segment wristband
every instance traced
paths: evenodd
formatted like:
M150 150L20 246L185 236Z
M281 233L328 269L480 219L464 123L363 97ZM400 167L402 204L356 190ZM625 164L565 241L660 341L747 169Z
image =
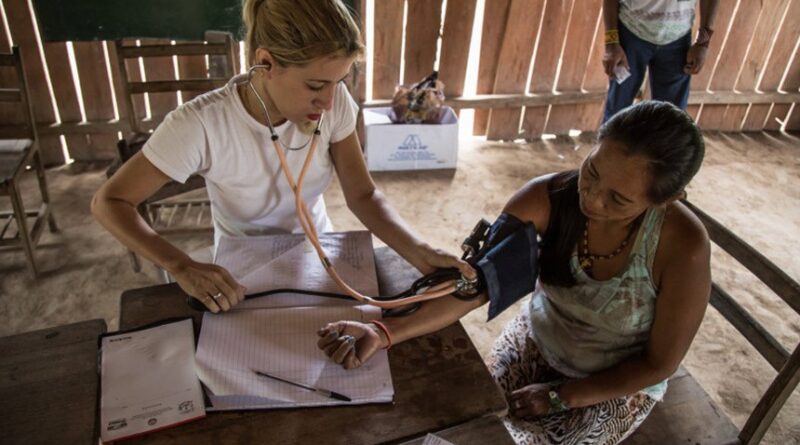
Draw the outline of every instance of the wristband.
M381 322L377 320L372 320L369 322L373 324L376 326L386 335L387 341L387 346L382 349L389 350L393 343L392 338L392 337L387 327Z
M605 32L605 44L607 45L612 44L616 44L620 43L619 31L616 29L611 29L606 31Z
M551 388L548 392L548 396L550 407L550 413L560 413L566 411L570 409L568 405L566 405L560 397L558 390L561 385L560 380L551 384Z

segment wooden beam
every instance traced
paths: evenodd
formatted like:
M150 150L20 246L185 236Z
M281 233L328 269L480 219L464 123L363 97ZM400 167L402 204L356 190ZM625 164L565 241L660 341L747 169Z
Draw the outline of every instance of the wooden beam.
M745 242L721 224L691 203L684 200L684 204L697 215L706 227L712 240L749 270L800 315L800 285L787 274L763 255Z
M800 382L800 345L797 346L785 366L780 371L758 403L746 422L739 436L744 445L754 445L760 443L767 430L789 397Z
M126 132L130 131L130 126L128 122L115 119L114 120L71 123L62 123L40 126L37 129L40 135L72 135L85 134Z
M542 93L534 94L487 94L471 96L462 96L445 99L445 104L454 108L473 108L477 109L496 108L512 108L524 106L531 106L577 104L584 104L604 101L606 97L606 91L588 91L580 92ZM765 93L709 92L691 92L689 104L728 104L783 103L788 104L800 102L800 93L769 92ZM390 100L374 100L363 104L363 108L385 107L391 104Z
M710 302L756 349L770 364L777 371L781 370L790 355L777 340L757 321L725 291L713 282L712 286Z
M202 55L226 55L228 51L225 44L182 43L184 44L167 45L169 44L136 46L123 47L120 57L127 58L150 57L179 56Z
M130 83L130 94L154 93L182 91L207 91L221 87L227 83L227 79L201 79L185 80L163 81L133 82Z
M5 88L0 88L0 102L18 102L22 100L22 96L19 89Z

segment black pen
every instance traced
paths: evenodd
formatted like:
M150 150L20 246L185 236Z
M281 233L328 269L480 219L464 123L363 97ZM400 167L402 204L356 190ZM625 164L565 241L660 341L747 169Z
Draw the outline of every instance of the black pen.
M325 389L303 384L295 382L260 371L251 369L256 375L272 379L301 388L319 393L327 397L338 400L348 402L353 401L348 397L339 393Z

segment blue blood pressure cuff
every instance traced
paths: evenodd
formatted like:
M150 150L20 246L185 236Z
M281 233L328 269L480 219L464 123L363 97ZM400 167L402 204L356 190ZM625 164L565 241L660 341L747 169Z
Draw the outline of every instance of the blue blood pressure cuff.
M538 256L538 242L535 226L531 223L525 223L513 216L503 212L491 226L484 245L471 262L481 277L482 285L489 297L488 322L513 304L534 290L539 273Z

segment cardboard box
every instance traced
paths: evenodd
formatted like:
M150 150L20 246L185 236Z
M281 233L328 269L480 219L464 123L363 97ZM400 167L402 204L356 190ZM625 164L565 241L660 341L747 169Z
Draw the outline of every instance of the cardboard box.
M439 124L395 124L391 122L392 108L368 108L363 110L365 129L365 153L369 171L444 169L456 168L458 148L458 119L451 108L445 107Z

